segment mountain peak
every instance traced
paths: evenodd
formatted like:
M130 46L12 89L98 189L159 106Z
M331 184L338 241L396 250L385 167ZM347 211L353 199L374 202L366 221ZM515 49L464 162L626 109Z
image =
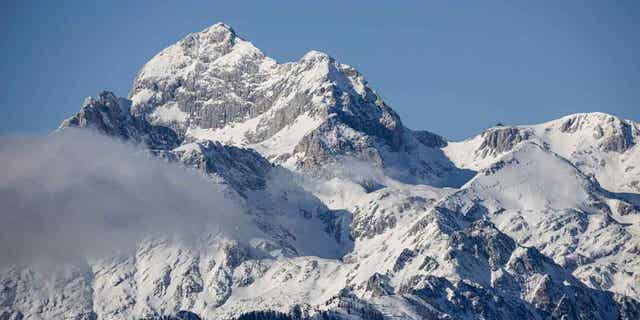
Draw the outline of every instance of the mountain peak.
M220 23L193 34L164 50L145 65L134 82L131 95L133 115L145 119L154 125L172 128L184 141L211 140L256 149L266 157L300 170L317 171L326 164L345 156L373 162L386 168L402 162L401 157L420 159L412 162L413 174L404 174L406 170L399 168L401 179L436 180L443 185L449 185L449 176L456 176L456 186L459 175L468 178L440 156L428 157L439 151L427 150L442 143L431 144L431 138L423 134L418 138L403 126L399 117L369 85L362 75L354 68L340 63L326 53L315 50L308 51L299 61L281 64L263 54L259 49L240 37L227 25ZM446 174L433 175L434 167L446 168ZM426 168L425 163L431 163L431 168ZM410 150L416 154L406 154Z
M629 121L607 113L599 112L593 112L589 113L576 113L565 116L557 120L551 121L551 123L556 122L561 122L561 131L565 132L570 131L574 131L580 129L596 127L598 126L607 127L613 126L618 127L622 126Z
M227 32L233 34L235 34L235 32L232 27L227 24L222 22L218 22L218 23L212 25L206 29L209 32Z
M614 115L608 113L596 111L597 112L585 112L569 114L565 116L561 117L561 119L572 118L578 117L597 118L601 119L610 118L619 118Z
M205 35L205 39L209 42L220 43L232 42L238 37L234 29L230 26L224 23L220 22L213 25L196 34Z
M328 54L320 51L315 50L311 50L305 54L300 60L303 61L313 61L324 60L328 60L332 59Z

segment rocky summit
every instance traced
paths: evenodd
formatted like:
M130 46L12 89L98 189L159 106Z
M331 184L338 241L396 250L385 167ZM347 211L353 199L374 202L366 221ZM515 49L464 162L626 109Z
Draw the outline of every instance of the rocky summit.
M63 122L55 134L70 130L93 131L131 145L169 164L197 171L223 190L226 198L238 205L246 237L204 231L190 244L163 237L144 238L130 248L109 256L81 258L50 269L17 263L0 270L0 319L589 319L640 319L640 123L601 113L575 114L541 124L494 127L464 141L451 141L433 132L409 129L358 71L322 52L311 51L295 62L280 63L270 58L226 24L219 23L184 38L155 55L138 73L127 99L106 91L84 101L79 112Z

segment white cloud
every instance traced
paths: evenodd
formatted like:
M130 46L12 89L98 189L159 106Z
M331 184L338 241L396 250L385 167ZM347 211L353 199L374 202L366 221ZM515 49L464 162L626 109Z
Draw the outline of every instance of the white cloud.
M65 130L65 132L46 137L26 138L0 138L0 262L10 264L27 262L41 258L65 258L77 256L98 256L132 248L142 238L175 235L182 239L192 239L196 236L223 231L228 238L248 237L250 217L233 201L226 196L222 186L213 184L198 172L159 160L136 148L87 131Z

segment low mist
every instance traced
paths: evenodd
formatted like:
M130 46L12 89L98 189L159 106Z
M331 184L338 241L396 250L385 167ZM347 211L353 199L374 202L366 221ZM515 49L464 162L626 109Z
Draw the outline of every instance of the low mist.
M0 264L28 263L38 259L52 259L76 257L97 257L135 248L136 242L144 238L174 236L188 241L205 234L226 232L228 237L238 237L249 231L243 229L249 218L235 201L231 200L221 185L213 184L199 172L157 159L134 147L88 131L67 130L47 137L11 138L0 138Z

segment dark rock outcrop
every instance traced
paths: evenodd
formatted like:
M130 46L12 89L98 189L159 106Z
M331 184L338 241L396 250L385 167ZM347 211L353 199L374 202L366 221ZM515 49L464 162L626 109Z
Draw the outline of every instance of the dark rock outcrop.
M118 98L112 92L104 91L99 94L97 98L87 98L84 102L80 111L74 116L66 120L61 124L60 129L69 127L94 129L100 133L126 141L138 144L141 143L152 149L172 149L178 146L181 142L175 132L167 127L152 125L142 118L131 116L129 112L131 101L123 98Z

